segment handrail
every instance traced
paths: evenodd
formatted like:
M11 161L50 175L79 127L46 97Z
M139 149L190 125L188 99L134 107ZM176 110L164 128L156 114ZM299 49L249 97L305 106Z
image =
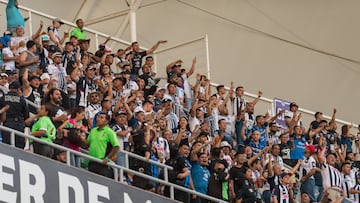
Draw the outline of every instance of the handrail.
M151 160L147 160L147 159L143 157L133 153L120 149L119 151L127 156L129 156L137 159L142 161L146 161L154 165L158 166L162 168L167 168L169 170L173 170L173 167L172 167L168 165ZM39 108L39 106L32 102L26 99L26 102L30 105L37 109ZM128 163L129 162L125 163L128 164Z
M114 180L118 180L119 177L118 170L120 171L120 181L123 181L122 175L123 177L123 171L134 174L141 177L170 187L170 199L174 199L174 189L180 190L206 199L211 201L225 203L225 201L209 196L203 194L175 184L171 183L167 181L155 178L149 175L144 174L134 170L117 165L111 162L106 165L115 168L114 173ZM0 130L6 131L11 133L11 146L15 148L15 135L31 139L42 144L44 144L60 150L66 151L67 155L67 165L70 165L70 153L76 154L76 155L101 164L103 160L82 153L56 144L45 141L31 135L26 135L26 134L10 128L4 126L0 126ZM168 174L163 174L166 175Z
M19 5L19 8L30 13L31 14L35 14L52 20L53 19L57 17L50 15L49 15L42 12L38 11L35 10L22 5ZM106 34L87 27L83 27L84 31L97 35L96 38L99 36L106 38L110 35L108 35ZM112 40L125 45L131 45L131 42L126 41L116 37L111 37L111 41ZM64 23L65 24L72 27L77 27L76 24L62 19L62 20ZM6 4L9 2L5 0L0 0L0 3ZM145 47L140 46L140 49L147 50L147 48ZM99 44L96 44L96 48L98 45Z
M341 119L335 119L335 121L342 124L351 125L355 126L354 123L355 122L351 122L345 121ZM314 113L316 112L302 108L299 108L298 111L304 113L312 115L316 114ZM273 106L273 100L262 96L262 97L259 98L262 101L269 103ZM257 98L259 97L256 95L248 92L244 92L244 95L253 98ZM211 86L215 87L219 85L219 84L211 82ZM331 116L323 115L324 118L331 120ZM225 89L227 90L231 89L229 87L225 86Z
M127 156L129 156L137 159L143 161L148 162L152 164L160 167L170 169L168 170L173 170L173 167L165 164L160 163L150 159L148 160L145 158L134 153L130 152L120 149L119 151Z

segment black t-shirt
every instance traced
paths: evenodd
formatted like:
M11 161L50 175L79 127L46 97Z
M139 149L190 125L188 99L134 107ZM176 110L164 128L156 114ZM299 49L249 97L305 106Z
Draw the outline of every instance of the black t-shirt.
M318 122L315 120L313 121L312 121L310 125L313 130L314 128L314 130L318 128L320 126L320 122Z
M147 152L151 152L150 146L145 143L142 144L137 146L136 145L134 149L134 153L140 156L144 157L146 153ZM151 174L150 163L144 161L138 160L137 161L137 166L136 170L140 170L138 169L143 168L143 172L146 174Z
M145 84L144 92L144 96L145 98L150 95L153 95L155 92L157 88L157 87L154 80L151 76L147 75L143 75L145 74L139 76L139 77L144 80Z
M147 55L146 51L144 51L140 52L134 53L134 55L131 59L132 69L131 68L131 73L137 75L139 74L139 71L142 65L142 58L146 56Z
M6 120L9 121L14 121L10 119L12 119L17 118L19 122L22 122L29 117L29 109L25 99L23 96L19 96L16 92L11 91L6 94L4 98L4 103L10 106L6 113Z
M53 121L53 117L57 117L62 115L65 114L66 114L66 112L63 107L59 106L57 106L53 104L50 103L51 107L50 112L49 110L49 115L48 115L51 119L57 129L63 122L59 121Z
M186 162L183 157L177 156L171 159L166 161L166 165L172 166L173 168L174 169L170 172L169 173L169 181L173 183L174 183L178 180L177 175L180 173L182 173L184 168L188 168L188 166Z
M255 187L250 181L246 179L244 175L243 174L240 183L241 183L241 187L238 193L236 193L236 199L238 199L242 198L242 201L245 202L256 202L257 198L256 195L256 191Z
M245 162L241 168L234 166L229 170L229 179L232 180L233 180L234 189L234 193L235 192L237 196L238 195L242 186L243 183L242 183L245 177L244 178L245 171L246 165L247 167L247 161L246 164Z

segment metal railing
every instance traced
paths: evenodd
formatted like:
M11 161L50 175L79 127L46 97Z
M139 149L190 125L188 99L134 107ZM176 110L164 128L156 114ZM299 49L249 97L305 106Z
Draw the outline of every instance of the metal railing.
M195 195L208 200L215 202L227 202L222 200L209 196L203 194L187 188L168 182L168 176L167 172L164 172L164 180L158 179L153 177L128 168L117 165L112 162L106 164L114 169L114 180L118 180L123 181L123 176L124 172L131 173L135 175L143 178L169 187L170 189L170 199L174 199L174 193L175 189L186 192L192 195ZM0 126L0 130L10 132L10 145L15 148L15 135L30 139L39 143L47 145L59 150L66 151L67 159L66 164L70 166L70 154L74 154L78 156L86 159L93 162L102 163L103 160L82 153L56 144L45 141L33 136L24 134L24 133L15 130L4 126ZM151 160L147 160L144 158L137 155L127 152L125 154L142 160L160 166L164 165L159 163ZM173 168L169 166L165 166L165 171Z
M32 20L31 18L33 14L43 17L47 19L52 20L58 16L56 16L48 15L48 14L20 5L19 4L19 9L26 11L28 13L28 17L30 17L29 22L29 29L30 35L33 33ZM95 35L95 46L98 47L99 45L99 37L102 37L107 38L109 35L106 34L92 29L87 27L84 27L83 30L87 32ZM127 46L131 45L131 42L126 41L116 37L111 37L111 40ZM77 27L76 24L62 19L62 20L66 26L67 25L70 26L74 28ZM5 0L0 0L0 3L7 5L6 4L9 2ZM141 49L146 50L148 49L144 47L140 47Z
M271 108L274 115L274 105L273 100L262 96L261 98L260 96L260 101L262 101L271 105ZM302 108L298 108L298 111L307 115L310 115L312 116L316 113L313 111ZM340 119L335 119L336 122L342 124L351 125L355 126L356 125L352 122L350 122ZM258 95L253 94L248 92L244 92L244 95L251 98L258 98ZM214 87L218 86L219 84L211 82L211 86ZM323 115L323 117L330 120L331 118L331 116L325 115ZM229 90L230 88L226 86L225 85L225 89Z

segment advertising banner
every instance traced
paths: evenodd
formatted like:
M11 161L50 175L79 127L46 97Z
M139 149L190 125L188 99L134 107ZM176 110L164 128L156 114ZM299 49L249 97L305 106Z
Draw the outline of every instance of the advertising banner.
M286 129L285 118L285 116L289 114L290 110L289 112L290 106L290 102L288 101L276 98L274 98L274 106L275 114L276 114L282 110L285 109L285 113L281 115L278 116L276 120L276 123L280 125L283 129Z
M0 202L15 203L19 202L54 203L97 203L101 202L108 203L118 202L123 203L162 203L175 202L167 198L126 185L107 178L102 177L84 170L80 170L62 163L20 150L1 143L0 144Z

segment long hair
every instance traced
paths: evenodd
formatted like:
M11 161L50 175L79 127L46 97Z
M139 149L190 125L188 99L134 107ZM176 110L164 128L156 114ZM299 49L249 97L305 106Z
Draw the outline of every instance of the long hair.
M45 96L44 94L44 98L42 104L45 104L50 102L51 100L50 95L53 95L56 90L60 90L57 88L51 88Z

